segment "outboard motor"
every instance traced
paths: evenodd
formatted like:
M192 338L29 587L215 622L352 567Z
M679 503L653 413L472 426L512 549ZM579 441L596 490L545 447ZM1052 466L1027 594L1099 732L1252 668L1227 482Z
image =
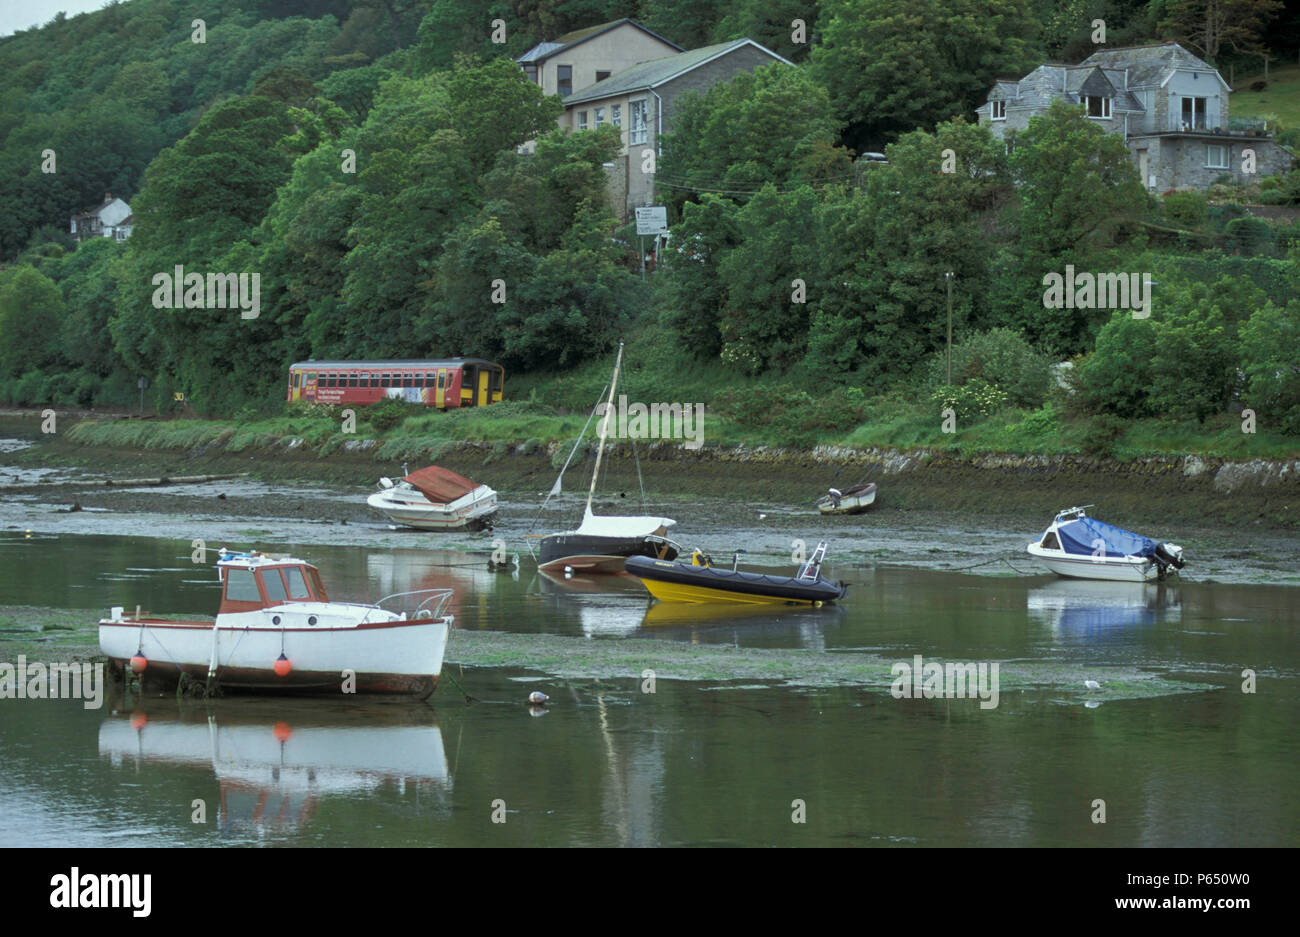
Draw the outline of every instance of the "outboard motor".
M1159 543L1153 554L1153 559L1159 568L1159 578L1163 579L1170 567L1180 571L1185 565L1182 546L1171 543Z

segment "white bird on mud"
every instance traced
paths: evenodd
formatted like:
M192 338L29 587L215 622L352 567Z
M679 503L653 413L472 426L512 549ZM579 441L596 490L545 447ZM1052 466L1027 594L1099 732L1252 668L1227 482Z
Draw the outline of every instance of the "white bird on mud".
M1091 691L1101 689L1101 684L1094 680L1089 679L1084 681L1085 688Z

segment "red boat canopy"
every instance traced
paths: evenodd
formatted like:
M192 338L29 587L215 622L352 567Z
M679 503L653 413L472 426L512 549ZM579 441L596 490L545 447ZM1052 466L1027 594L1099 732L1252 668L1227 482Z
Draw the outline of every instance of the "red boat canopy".
M431 503L444 504L452 502L474 490L479 484L447 469L437 466L429 466L405 476L404 480L420 491Z

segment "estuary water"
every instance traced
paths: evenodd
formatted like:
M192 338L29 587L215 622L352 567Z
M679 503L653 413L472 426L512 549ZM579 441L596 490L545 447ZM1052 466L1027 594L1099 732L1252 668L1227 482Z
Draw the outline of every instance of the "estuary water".
M827 570L852 585L841 606L732 616L700 608L654 605L636 580L622 577L546 578L524 553L517 568L490 571L485 553L393 546L280 542L260 545L316 563L333 598L361 602L408 589L453 587L456 622L443 683L429 703L321 700L128 698L116 690L99 710L75 700L0 700L0 845L747 845L1289 846L1300 842L1300 604L1296 587L1175 581L1162 585L1072 582L1041 574L992 576L854 561ZM93 621L113 604L170 614L213 615L218 591L211 564L193 564L189 539L0 529L0 639L21 640L29 658L43 645L95 644ZM995 707L978 698L895 698L888 661L910 664L922 659L1001 665L1002 682ZM60 630L33 632L14 608L71 609ZM850 665L862 658L887 661L882 679L860 679ZM551 696L545 711L531 711L524 700L536 688ZM508 653L490 653L485 642L508 639Z

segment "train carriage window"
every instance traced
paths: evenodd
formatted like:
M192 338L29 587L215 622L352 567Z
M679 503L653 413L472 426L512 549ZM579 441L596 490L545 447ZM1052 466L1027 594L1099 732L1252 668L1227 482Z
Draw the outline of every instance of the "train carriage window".
M414 387L416 386L414 373L406 372L404 378L403 387Z
M273 568L261 571L262 582L269 601L274 602L282 602L288 598L285 585L278 569Z
M379 380L380 376L378 372L372 372L368 375L369 381L369 386L376 389L379 385Z
M317 373L313 372L309 372L307 375L307 382L312 383L316 382L318 377Z
M289 597L293 599L307 599L311 597L301 569L297 567L287 567L282 569L288 584Z
M392 386L392 375L386 372L382 374L382 385L386 387L388 386Z
M437 380L437 388L441 390L445 389L446 383L446 372L439 372Z
M359 386L359 375L354 372L349 375L349 385L347 386L354 388Z
M226 580L225 599L233 601L242 601L261 602L261 597L256 584L252 570L244 569L228 568L226 572Z
M322 386L329 388L334 387L335 375L329 372L322 372Z

